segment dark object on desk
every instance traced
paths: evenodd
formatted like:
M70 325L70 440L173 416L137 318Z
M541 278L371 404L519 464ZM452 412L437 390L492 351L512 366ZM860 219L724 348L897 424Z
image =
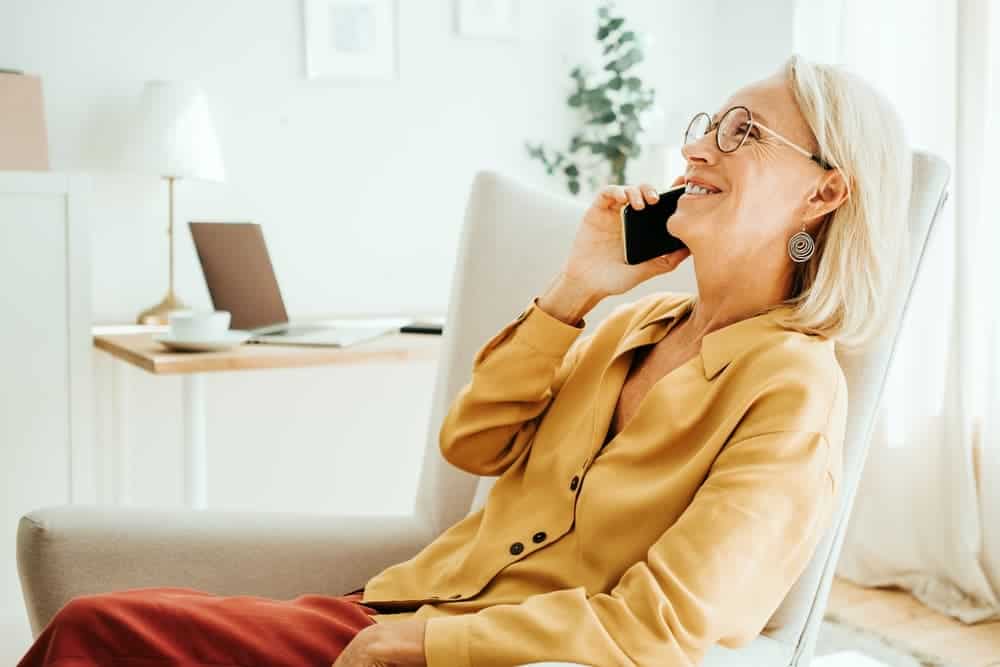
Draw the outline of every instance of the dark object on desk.
M400 333L411 333L432 334L441 335L443 331L443 325L441 324L430 322L417 321L399 328Z

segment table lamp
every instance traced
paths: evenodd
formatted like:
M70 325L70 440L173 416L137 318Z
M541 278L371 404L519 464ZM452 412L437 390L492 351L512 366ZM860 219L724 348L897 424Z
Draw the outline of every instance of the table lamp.
M169 199L168 209L169 277L167 294L160 303L142 312L136 320L141 324L166 324L168 312L187 308L174 292L174 181L180 179L194 179L220 182L224 180L224 169L219 146L205 96L195 83L175 81L149 81L145 85L134 122L128 136L123 158L124 166L131 171L155 174L167 180Z

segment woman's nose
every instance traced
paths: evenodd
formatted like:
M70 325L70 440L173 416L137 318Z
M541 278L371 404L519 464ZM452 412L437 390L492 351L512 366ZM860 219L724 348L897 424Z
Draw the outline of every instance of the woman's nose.
M714 132L709 132L696 140L682 145L681 150L683 156L687 161L693 163L712 164L716 163L718 150L714 140Z

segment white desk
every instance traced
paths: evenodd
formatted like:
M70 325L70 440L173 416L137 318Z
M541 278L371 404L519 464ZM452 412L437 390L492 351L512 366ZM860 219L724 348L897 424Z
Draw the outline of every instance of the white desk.
M442 336L423 334L390 334L345 348L245 344L229 351L204 353L185 353L171 351L153 340L153 335L166 327L134 326L93 327L94 346L118 360L135 366L155 375L183 375L183 427L185 502L192 508L205 508L207 487L206 462L207 450L205 417L206 395L204 377L211 372L288 368L334 364L410 360L436 359ZM130 446L126 438L116 436L113 457L115 503L128 504L130 480ZM111 400L116 403L115 412L122 416L127 410L128 391L123 372L113 373Z

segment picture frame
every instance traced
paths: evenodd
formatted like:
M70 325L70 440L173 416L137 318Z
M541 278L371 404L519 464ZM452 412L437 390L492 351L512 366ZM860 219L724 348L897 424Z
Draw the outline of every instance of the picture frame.
M303 12L305 51L305 74L308 79L329 79L349 81L383 81L396 79L398 68L397 43L397 0L303 0Z
M515 37L517 30L518 7L517 0L455 0L455 12L456 32L459 36L466 37L504 39L511 39Z

